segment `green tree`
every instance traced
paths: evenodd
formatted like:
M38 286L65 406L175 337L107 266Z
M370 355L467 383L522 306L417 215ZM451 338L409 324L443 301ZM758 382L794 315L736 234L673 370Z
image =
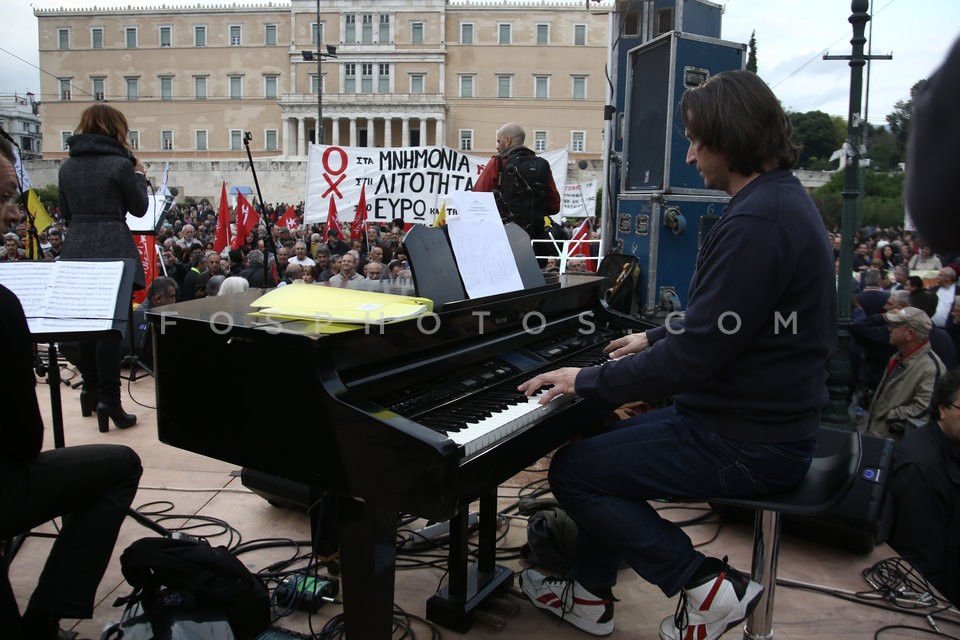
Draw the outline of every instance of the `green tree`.
M800 167L809 167L817 161L828 161L833 152L842 146L843 138L838 135L838 130L831 116L821 111L813 111L804 113L794 112L788 114L793 124L793 142L801 146L799 163Z
M755 31L752 31L748 44L748 57L746 65L746 70L757 73L757 59Z
M880 172L867 169L864 173L864 187L863 224L877 226L895 226L902 225L904 216L903 184L904 176L900 172ZM827 184L815 190L811 194L820 211L826 225L831 227L838 224L841 218L843 203L842 192L844 181L844 173L838 170Z
M895 103L894 107L894 111L886 116L886 120L892 133L896 137L897 150L904 162L907 157L907 142L910 130L910 123L912 116L914 99L918 93L926 84L927 80L923 79L914 84L910 91L910 98L907 100L901 100Z
M53 210L59 205L58 185L51 184L44 187L34 187L34 190L41 203L48 212L52 214Z

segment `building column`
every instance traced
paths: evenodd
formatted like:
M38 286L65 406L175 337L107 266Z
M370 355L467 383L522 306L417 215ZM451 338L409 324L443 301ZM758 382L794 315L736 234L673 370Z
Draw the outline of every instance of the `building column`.
M293 130L291 118L285 118L283 121L282 134L283 138L282 143L283 151L283 155L288 158L291 154L291 140L293 136Z
M303 117L297 117L297 156L307 156L307 148L305 142L305 121Z
M384 148L392 148L392 118L388 116L384 118Z
M332 128L332 135L331 144L337 147L340 143L340 125L339 118L331 118Z
M357 144L357 126L356 117L349 117L349 146L355 147Z
M410 140L409 133L410 129L409 124L409 117L404 116L402 119L402 129L401 146L406 147L410 146Z
M367 146L373 148L371 147L376 147L376 140L375 131L376 119L371 117L366 119L367 125L368 136L367 137Z
M435 146L445 146L444 135L444 121L442 117L438 117L435 121Z

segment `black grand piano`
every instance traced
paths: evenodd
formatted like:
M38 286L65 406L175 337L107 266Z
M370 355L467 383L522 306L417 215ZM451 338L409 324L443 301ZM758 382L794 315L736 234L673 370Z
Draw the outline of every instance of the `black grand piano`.
M351 637L372 640L391 638L398 512L451 523L447 587L427 601L427 618L461 632L470 627L473 611L489 594L512 581L512 570L495 564L497 486L586 428L596 416L575 417L586 404L564 397L542 406L519 395L515 386L541 371L564 366L588 366L605 360L601 347L626 330L644 330L651 326L609 309L602 301L612 279L590 274L562 276L554 283L487 298L446 302L439 311L420 319L324 334L310 321L270 322L248 315L261 290L164 306L148 316L153 326L159 439L166 444L336 493L340 498L340 555L346 628ZM214 364L233 381L216 401L195 401L197 362ZM480 501L478 562L470 566L467 549L469 504ZM282 388L296 389L296 404L284 403Z

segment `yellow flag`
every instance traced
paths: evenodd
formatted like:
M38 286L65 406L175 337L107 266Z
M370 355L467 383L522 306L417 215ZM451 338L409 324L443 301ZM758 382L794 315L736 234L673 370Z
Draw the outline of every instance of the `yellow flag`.
M434 222L432 226L437 227L442 226L446 224L445 213L445 200L441 205L440 211L436 217Z
M28 218L31 226L35 229L37 234L45 230L54 223L32 188L28 190L27 207L29 214ZM43 255L38 243L34 235L28 232L29 241L28 239L27 254L30 259L42 259Z

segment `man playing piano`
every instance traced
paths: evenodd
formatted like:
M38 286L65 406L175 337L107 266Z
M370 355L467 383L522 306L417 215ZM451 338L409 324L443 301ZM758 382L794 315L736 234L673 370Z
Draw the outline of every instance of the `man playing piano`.
M604 349L613 359L599 367L561 369L539 375L518 387L528 395L549 386L541 404L561 394L575 394L609 408L629 401L672 397L673 405L621 421L602 434L569 444L555 454L548 474L553 493L578 525L573 577L568 580L545 576L532 569L521 573L521 587L534 604L595 635L613 632L613 591L621 558L668 597L681 593L677 614L662 620L660 638L713 640L748 616L763 588L722 560L700 554L680 527L659 516L647 500L674 497L756 496L791 488L803 478L813 456L821 409L827 403L826 366L836 340L836 296L832 254L819 212L791 171L797 153L790 141L791 124L771 90L752 72L735 71L718 74L684 94L679 105L689 142L686 162L696 165L707 187L727 191L733 198L701 248L684 319L665 326L614 340Z

